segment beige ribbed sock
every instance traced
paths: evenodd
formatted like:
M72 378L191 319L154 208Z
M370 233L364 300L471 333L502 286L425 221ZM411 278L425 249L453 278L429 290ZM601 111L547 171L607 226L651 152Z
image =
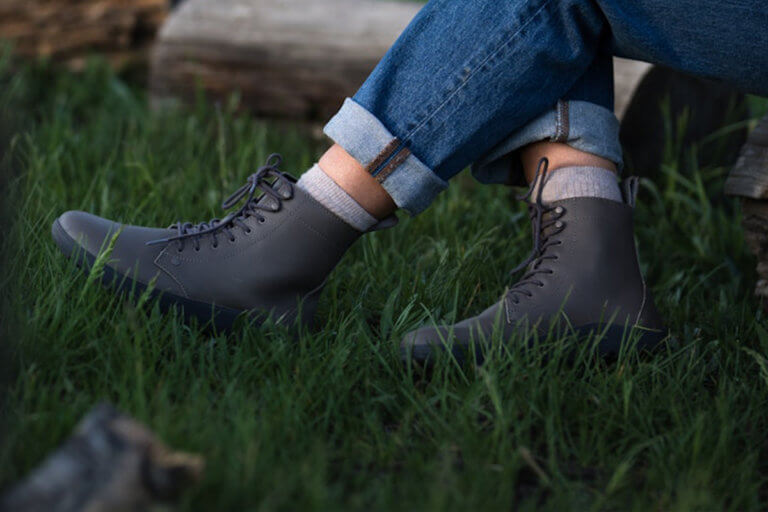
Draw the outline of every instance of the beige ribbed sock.
M623 203L623 200L616 173L603 168L582 166L560 168L550 171L545 176L542 193L542 202L546 204L558 200L581 197L595 197L607 199Z
M359 231L363 232L367 231L379 221L369 213L346 192L316 164L302 176L296 184L308 193L316 200L348 224Z

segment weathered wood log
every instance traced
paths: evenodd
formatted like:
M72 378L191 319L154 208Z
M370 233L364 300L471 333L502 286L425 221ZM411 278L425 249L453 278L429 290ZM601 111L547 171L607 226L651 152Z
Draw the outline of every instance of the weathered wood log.
M353 95L384 54L422 6L418 4L380 0L217 0L186 0L168 19L159 34L151 58L150 92L154 105L161 105L172 99L193 99L198 86L213 99L221 99L238 90L242 105L258 115L273 117L325 120L334 113L345 97ZM616 59L616 111L622 114L637 84L650 66L639 62Z
M725 183L725 194L741 197L742 218L745 240L757 260L757 270L758 278L755 288L755 294L762 299L764 306L768 307L768 115L765 115L751 133L741 151L738 161L731 171Z
M193 98L197 84L213 98L222 98L238 90L243 104L258 115L306 119L325 119L339 107L343 98L354 93L421 6L417 4L379 0L261 0L257 2L246 0L187 0L177 8L160 31L151 58L150 90L155 102L171 97Z
M202 458L193 455L171 452L147 428L105 404L96 407L81 421L72 437L67 441L24 481L8 492L0 501L0 512L133 512L146 511L155 503L173 500L183 488L200 478L203 467Z
M756 268L758 278L755 284L755 295L762 300L763 306L768 308L768 199L759 200L748 198L741 198L742 210L742 222L745 240L752 253L756 256L757 261ZM764 171L768 175L768 167Z
M623 118L626 111L639 84L652 67L653 65L643 62L620 58L614 58L614 98L615 96L614 110L616 115L619 119Z
M725 185L725 193L729 195L758 199L768 199L768 115L766 115L757 125L750 134L740 153L738 160L728 176Z
M92 54L104 55L117 69L146 61L150 45L169 9L167 0L1 0L0 5L0 39L10 41L15 52L22 56L35 57L47 57L64 63L73 69L82 67L87 57Z

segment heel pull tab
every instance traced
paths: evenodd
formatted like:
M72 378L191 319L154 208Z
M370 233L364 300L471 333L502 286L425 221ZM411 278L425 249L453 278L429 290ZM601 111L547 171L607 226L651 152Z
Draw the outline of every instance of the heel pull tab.
M632 176L623 180L623 190L624 200L626 204L633 208L636 206L636 201L639 189L639 184L640 178L636 176Z

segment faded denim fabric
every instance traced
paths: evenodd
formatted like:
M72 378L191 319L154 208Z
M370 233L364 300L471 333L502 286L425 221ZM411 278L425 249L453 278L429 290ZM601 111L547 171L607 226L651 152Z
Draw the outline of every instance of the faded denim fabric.
M421 10L355 95L326 126L326 133L365 166L393 197L397 205L414 215L425 209L456 173L473 163L477 178L489 182L505 182L516 158L508 153L536 140L557 140L621 164L617 122L612 113L613 93L611 55L652 62L704 77L724 80L747 92L768 95L768 4L759 0L432 0Z

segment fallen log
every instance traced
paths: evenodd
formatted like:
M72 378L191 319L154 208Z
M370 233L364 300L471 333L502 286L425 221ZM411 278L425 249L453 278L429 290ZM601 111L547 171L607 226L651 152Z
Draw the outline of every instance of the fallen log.
M746 243L757 259L757 270L758 278L755 288L755 293L763 302L764 306L768 307L768 113L752 131L742 149L736 164L731 171L725 183L724 189L726 194L740 198L742 207L742 221Z
M223 99L236 90L240 92L242 104L258 115L302 119L325 119L339 107L344 97L352 95L419 9L418 4L378 0L261 0L257 2L246 0L187 0L176 9L161 30L151 56L150 92L155 103L171 98L193 99L198 85L213 99Z
M214 100L221 100L238 91L242 106L261 116L324 121L336 111L345 97L353 95L402 31L421 8L420 4L379 0L242 0L186 0L169 17L159 34L151 56L150 94L154 105L161 105L180 100L193 100L198 87ZM616 105L619 116L623 113L636 86L650 67L646 64L622 59L616 59Z
M135 512L149 510L154 503L172 501L187 485L200 479L203 467L203 460L197 456L170 451L147 428L105 404L96 407L81 421L72 437L50 456L25 480L10 490L0 501L0 512Z
M28 57L45 57L65 64L74 69L82 68L88 55L101 54L117 69L146 61L151 42L168 12L168 0L3 0L0 4L0 39L10 42L16 54Z
M754 199L768 199L768 114L754 127L740 153L738 160L728 176L725 185L725 194Z

